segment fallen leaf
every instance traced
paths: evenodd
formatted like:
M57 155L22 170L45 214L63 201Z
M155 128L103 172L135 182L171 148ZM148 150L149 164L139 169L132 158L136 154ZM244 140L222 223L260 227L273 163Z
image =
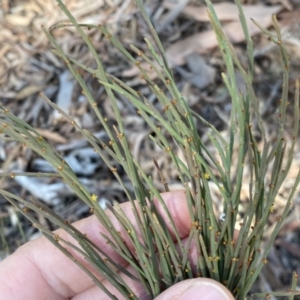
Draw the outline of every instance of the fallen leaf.
M271 6L267 6L260 4L256 5L247 5L243 6L243 10L246 17L260 19L278 12L282 6L278 5ZM223 3L215 4L213 5L219 20L222 21L239 21L239 14L237 6L233 3L225 2ZM182 11L183 14L195 20L202 22L210 22L207 12L207 6L201 7L195 7L190 5L185 7ZM169 1L164 1L163 6L169 9L172 9L177 5Z
M22 14L16 15L10 14L5 17L5 21L9 23L14 26L18 26L27 27L30 25L31 21L34 16L34 14L33 12L29 12L29 14L25 16L20 15Z
M43 90L44 88L44 86L30 85L28 85L17 93L15 97L18 100L20 100L28 97L34 94Z
M50 130L42 129L39 129L41 128L35 130L42 136L47 139L52 141L56 143L60 143L64 144L67 143L67 139L64 138L64 137L57 133Z
M169 63L169 67L171 68L175 66L183 65L186 61L187 56L193 53L204 53L218 45L214 30L209 30L195 34L185 39L183 39L171 45L166 51L166 56ZM257 5L253 6L243 6L245 17L247 23L250 37L260 32L260 29L255 26L251 20L251 18L255 19L262 27L269 27L272 23L272 15L278 13L282 8L282 6L270 6ZM239 20L238 21L234 21L224 25L223 30L226 34L232 43L238 43L244 41L245 39L242 27ZM123 76L131 77L139 74L138 68L134 66L130 69L123 72ZM156 72L148 72L149 77L154 80L157 76ZM235 9L235 13L231 15L231 18L237 20L238 13ZM230 13L227 11L226 13L222 13L223 18L229 18ZM141 67L148 69L148 64L142 62ZM220 7L224 8L224 4ZM202 10L205 8L200 8L198 9ZM197 10L195 6L194 10Z
M60 85L56 101L56 103L64 112L68 114L72 104L72 96L75 82L74 81L70 75L70 74L69 70L65 70L64 72L60 74L59 79ZM57 111L55 111L54 114L54 119L59 120L64 117Z
M194 53L186 57L187 61L187 65L189 69L192 72L188 72L179 67L178 66L177 70L185 80L191 83L195 86L201 89L205 88L207 86L213 82L214 82L216 72L215 68L214 68L208 64L206 62L203 57L196 53Z

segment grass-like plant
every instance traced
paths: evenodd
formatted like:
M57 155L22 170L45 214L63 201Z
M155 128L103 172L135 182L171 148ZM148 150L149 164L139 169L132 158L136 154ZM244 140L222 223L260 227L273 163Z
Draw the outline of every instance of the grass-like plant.
M276 196L292 164L295 144L298 136L299 112L299 82L296 82L294 105L294 124L293 137L290 145L284 137L288 96L289 62L275 15L273 19L275 33L260 28L279 49L282 69L282 95L279 102L278 123L278 134L276 140L269 140L259 109L259 103L253 88L254 64L252 40L249 35L240 1L236 0L247 45L248 67L244 67L237 57L233 47L224 33L211 3L207 0L208 12L226 67L222 77L231 97L232 108L229 127L229 140L224 139L216 129L199 115L190 109L177 87L159 38L144 9L140 0L135 1L152 35L153 44L145 38L151 56L146 55L133 45L130 52L102 25L78 24L61 0L56 0L70 21L70 24L57 24L48 30L43 29L54 48L53 52L63 59L81 86L83 92L110 139L108 145L80 126L67 114L44 96L45 100L65 117L87 140L108 166L119 182L132 206L137 230L116 203L109 207L122 226L134 250L129 249L105 212L99 205L96 196L90 194L64 160L35 129L15 116L1 105L0 130L8 137L29 147L54 166L59 177L88 205L109 234L105 240L135 269L135 275L118 265L91 240L62 219L42 203L32 202L3 190L0 193L33 223L47 238L91 276L92 280L112 299L116 299L86 267L74 259L66 248L71 247L79 253L128 300L137 298L119 274L123 272L132 279L140 281L151 297L155 297L170 286L185 279L201 276L213 278L225 285L237 299L244 300L267 260L268 253L290 209L295 192L300 180L299 172L284 209L267 242L262 248L263 234L273 207ZM120 111L117 104L117 97L120 93L129 100L152 130L151 140L168 153L184 187L191 225L187 243L183 244L173 220L158 190L130 152ZM105 72L101 59L101 54L97 53L84 29L96 28L133 64L139 68L142 78L161 104L162 110L157 110L142 93L133 89L120 80ZM51 32L67 26L74 26L90 50L96 63L96 69L86 66L64 54ZM105 89L116 118L115 125L111 128L79 72L78 67L91 73ZM234 236L240 202L241 189L246 164L250 169L249 197L246 210L241 222L238 237ZM68 233L79 242L80 247L69 243L40 225L28 210L41 214ZM222 196L223 214L218 218L214 211L209 181L213 182ZM215 147L218 157L211 153L201 139L196 128L197 121L206 127L211 144ZM127 189L112 160L123 167L133 186L134 196ZM188 257L191 244L195 245L197 252L196 270L192 270ZM235 73L236 68L241 73L247 90L242 94L237 87ZM291 292L273 293L273 295L294 297L297 276L294 275ZM167 92L163 91L149 76L149 70L156 73ZM233 147L238 143L237 172L233 175ZM173 149L175 144L183 151L186 162L181 160ZM158 211L154 199L164 208L165 219ZM272 172L271 181L266 180L266 174L271 168ZM258 131L263 144L261 149L257 142ZM161 179L167 192L169 187L162 175ZM30 176L50 176L54 174L34 174ZM254 297L267 297L265 292ZM12 172L10 176L25 175Z

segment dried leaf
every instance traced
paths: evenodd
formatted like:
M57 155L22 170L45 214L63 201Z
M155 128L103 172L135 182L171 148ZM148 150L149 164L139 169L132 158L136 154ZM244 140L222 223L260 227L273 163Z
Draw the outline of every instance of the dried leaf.
M247 5L243 6L244 13L247 18L255 18L256 20L271 16L271 15L276 13L282 8L279 5L269 6L258 4L256 5ZM225 3L214 4L214 8L218 17L220 21L239 21L239 13L237 7L234 3L225 2ZM201 22L209 22L209 18L207 12L207 7L195 7L190 5L185 7L182 11L182 13L189 17ZM169 1L164 1L163 5L169 9L173 9L176 5Z
M39 134L47 139L48 139L54 142L59 143L63 143L63 144L67 143L67 139L66 139L62 136L56 132L52 132L51 130L41 129L36 129Z
M199 53L204 53L208 50L217 46L217 41L213 30L209 30L207 31L198 33L185 39L182 39L172 45L166 50L166 54L170 67L182 65L186 62L186 57L191 54L196 52ZM277 13L281 10L282 6L268 6L257 5L253 6L244 6L244 11L248 26L250 37L260 32L260 30L251 22L251 18L253 18L263 27L269 27L272 23L272 15ZM224 25L223 29L231 42L236 43L244 41L244 34L240 22L237 20ZM139 71L136 66L123 72L123 75L131 77L137 75ZM229 13L228 7L226 11L221 13L224 20L230 17L235 20L238 16L238 12L233 13ZM153 71L149 76L153 79L157 77L157 76ZM146 64L142 65L142 67L147 68ZM220 7L224 8L224 4ZM198 8L192 8L195 10ZM203 20L206 20L203 16Z
M28 15L24 16L20 15L16 15L12 14L8 15L5 17L6 21L7 22L14 26L21 26L25 27L29 26L32 20L34 14L32 12Z
M17 93L15 97L18 100L20 100L32 95L43 90L44 88L44 86L32 85L28 85L30 86L27 86Z
M184 70L178 68L179 74L180 72L183 77L183 78L191 83L195 86L201 89L205 88L207 86L213 82L214 82L216 70L214 68L207 64L205 60L199 54L195 53L192 54L188 56L187 57L187 64L191 72L191 73L187 72Z
M57 105L64 111L68 114L71 107L72 95L75 83L71 76L69 71L67 70L66 70L59 76L60 86L56 101ZM57 112L54 113L54 118L57 119L61 119L62 115Z

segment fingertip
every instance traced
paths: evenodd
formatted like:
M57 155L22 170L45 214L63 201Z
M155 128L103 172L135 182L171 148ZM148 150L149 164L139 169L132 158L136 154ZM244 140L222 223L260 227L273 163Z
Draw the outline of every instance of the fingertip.
M157 297L156 296L155 300L169 300L173 299L182 300L234 300L234 298L227 288L220 283L214 280L207 278L197 278L195 279L191 279L185 280L176 284L165 291Z

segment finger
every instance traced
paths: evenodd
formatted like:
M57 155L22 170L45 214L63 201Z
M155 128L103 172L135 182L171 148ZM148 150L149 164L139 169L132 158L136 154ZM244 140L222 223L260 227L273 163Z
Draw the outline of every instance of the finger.
M11 256L0 264L0 295L9 295L13 294L22 298L35 299L48 298L62 299L71 297L87 289L93 285L90 277L81 270L44 237L23 246ZM180 237L184 237L188 235L190 228L190 219L184 191L176 191L178 192L164 193L162 196L168 208L178 230ZM77 222L73 225L80 231L87 234L90 240L97 244L104 252L109 253L111 258L118 264L126 265L125 261L117 254L99 233L109 234L94 215L83 220ZM130 202L126 202L121 205L124 212L128 217L134 226L136 226L136 222ZM122 227L112 213L108 211L107 213L116 229L122 232L124 231ZM55 231L62 239L71 240L68 234L61 230ZM165 214L163 207L156 200L156 207L164 218ZM78 260L85 263L83 258L72 250ZM28 275L31 279L28 285Z
M121 273L120 276L138 299L148 300L153 299L146 291L144 287L140 282L133 280L124 274ZM106 295L97 286L93 285L84 291L78 294L71 299L73 300L97 299L105 299ZM105 280L101 282L107 290L111 293L118 299L123 299L124 297L111 283ZM191 251L189 255L189 260L196 270L196 248L191 244ZM136 271L132 267L128 265L125 269L137 277ZM188 238L182 239L183 245L186 246L188 242Z
M120 274L124 281L138 299L144 299L142 300L151 299L153 298L147 294L146 291L140 282L135 281L131 279L127 276L123 274ZM197 276L197 262L199 258L199 253L195 244L194 239L191 244L188 245L188 238L183 238L182 241L183 247L189 247L188 259L192 268L194 276ZM98 299L104 299L105 297L104 293L95 285L90 287L86 290L81 293L76 295L72 300ZM110 282L106 281L102 281L102 283L108 291L115 295L117 299L121 299L125 296L118 292ZM127 266L126 269L136 276L136 274L131 266ZM204 288L211 289L211 286L206 284L205 279L203 282ZM238 231L235 231L235 240L238 236ZM212 289L212 296L215 293L218 293L218 289L214 292ZM221 285L226 294L227 289ZM178 252L181 248L178 244ZM222 299L224 298L211 298L213 299ZM185 299L191 300L189 297ZM233 299L232 297L228 299ZM173 292L175 293L176 289ZM172 297L169 299L173 299Z
M146 291L144 287L141 282L136 282L138 281L133 280L124 274L120 274L120 276L121 276L137 299L142 300L149 300L153 299ZM100 290L97 286L93 285L86 290L79 294L75 295L72 299L73 300L84 300L88 299L91 300L108 299L108 295L107 297L104 292ZM117 298L115 299L124 299L124 294L120 293L110 282L106 281L103 282L103 283L107 290ZM132 273L136 275L136 273L132 267L131 266L127 266L127 270Z
M214 280L207 278L198 278L194 279L190 279L182 281L172 286L168 289L155 298L155 300L171 300L173 299L182 300L234 300L234 298L227 288L220 283Z
M233 298L230 292L222 285L215 281L205 278L199 278L201 284L198 286L199 280L193 281L187 280L185 284L179 285L176 284L168 289L155 299L157 300L168 299L178 299L174 297L188 290L190 287L194 289L188 292L194 294L195 298L193 299L199 299L199 295L203 295L203 300L215 299L222 300L232 300ZM145 289L141 283L133 280L124 274L120 274L124 281L138 299L149 300L154 298L147 294ZM104 293L95 285L90 287L86 290L72 298L72 300L99 299L106 299ZM188 258L195 276L197 272L196 269L198 259L200 254L197 251L194 240L189 246L189 253ZM119 292L109 281L103 281L102 283L108 291L120 299L124 298L124 295ZM188 243L188 238L182 239L183 246L186 247ZM136 275L136 273L131 266L127 266L127 270ZM183 294L182 299L192 300L192 297ZM201 291L201 293L197 293L197 291ZM166 297L161 299L160 297Z

